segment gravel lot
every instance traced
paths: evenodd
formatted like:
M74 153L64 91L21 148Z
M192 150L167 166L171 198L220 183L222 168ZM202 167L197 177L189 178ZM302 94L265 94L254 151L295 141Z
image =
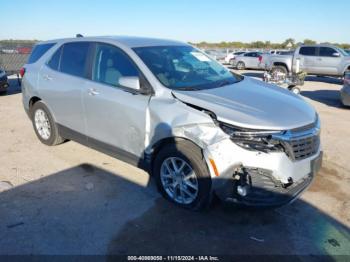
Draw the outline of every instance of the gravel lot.
M137 254L141 255L170 254L226 255L231 254L245 254L350 255L350 109L341 107L339 100L340 81L336 79L308 77L301 93L319 112L322 123L322 141L325 154L323 168L316 178L311 188L298 200L291 205L274 210L242 210L218 203L206 212L191 212L177 208L161 198L148 174L123 162L73 142L54 147L47 147L39 142L22 107L20 89L14 79L11 80L9 94L0 97L0 254ZM260 77L262 72L244 71L245 76Z

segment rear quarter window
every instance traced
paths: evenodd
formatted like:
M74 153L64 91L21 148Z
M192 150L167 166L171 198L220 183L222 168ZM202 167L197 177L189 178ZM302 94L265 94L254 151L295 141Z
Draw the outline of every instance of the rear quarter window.
M39 44L35 46L29 58L27 63L30 64L37 62L49 49L55 45L55 43L51 43L47 44Z

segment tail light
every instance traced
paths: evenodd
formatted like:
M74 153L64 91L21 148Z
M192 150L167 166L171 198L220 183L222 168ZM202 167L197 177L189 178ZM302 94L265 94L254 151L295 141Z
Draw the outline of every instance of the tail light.
M261 56L258 57L259 62L262 62L263 57Z
M19 73L22 78L24 77L22 76L24 76L26 71L24 67L21 68Z

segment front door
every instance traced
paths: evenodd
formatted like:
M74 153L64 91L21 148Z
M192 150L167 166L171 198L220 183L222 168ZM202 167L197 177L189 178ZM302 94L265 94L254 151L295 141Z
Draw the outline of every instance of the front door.
M83 92L83 103L85 108L86 116L87 134L89 143L98 147L104 147L104 149L124 160L130 160L129 158L136 159L142 157L145 143L146 111L150 96L139 93L131 93L129 89L125 88L119 84L119 77L133 76L140 77L140 71L129 57L120 49L112 45L101 43L96 43L94 49L92 64L92 80Z
M317 57L318 62L317 65L317 72L321 74L328 75L337 75L339 74L338 70L340 63L341 65L342 58L340 53L335 49L331 47L320 47L319 49L319 53Z

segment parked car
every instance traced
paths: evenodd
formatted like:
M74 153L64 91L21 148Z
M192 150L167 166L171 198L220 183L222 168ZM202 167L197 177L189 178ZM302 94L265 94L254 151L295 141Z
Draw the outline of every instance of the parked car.
M350 106L350 71L347 71L344 76L344 84L341 90L340 91L341 97L341 101L344 106Z
M204 52L212 58L218 61L222 61L223 62L226 56L226 53L220 50L204 50Z
M247 52L243 51L238 51L236 52L230 52L225 58L225 60L224 58L226 64L231 64L231 66L233 62L233 58L238 55L241 55Z
M252 69L261 69L261 64L260 66L262 55L262 53L261 52L257 52L253 51L255 52L249 52L239 55L235 56L232 60L232 61L231 65L239 70L243 70L247 68Z
M8 85L8 80L6 72L4 70L0 69L0 93L3 93L7 91L9 84Z
M286 74L292 72L304 71L309 74L314 75L321 75L343 77L345 72L350 69L350 56L342 49L338 47L330 45L302 45L296 49L293 55L276 55L264 56L262 60L261 66L264 67L282 72Z
M284 52L288 52L288 50L270 50L268 53L272 55L275 55L280 54Z
M41 142L50 146L59 144L68 139L73 140L119 158L144 169L154 176L160 191L165 198L185 208L199 209L208 205L214 193L225 201L243 205L272 206L288 203L297 197L308 187L321 164L322 152L320 141L320 122L315 109L302 99L288 91L255 79L234 74L204 53L188 44L177 41L134 37L82 37L43 42L36 45L22 73L22 91L24 108L32 122L35 133Z

